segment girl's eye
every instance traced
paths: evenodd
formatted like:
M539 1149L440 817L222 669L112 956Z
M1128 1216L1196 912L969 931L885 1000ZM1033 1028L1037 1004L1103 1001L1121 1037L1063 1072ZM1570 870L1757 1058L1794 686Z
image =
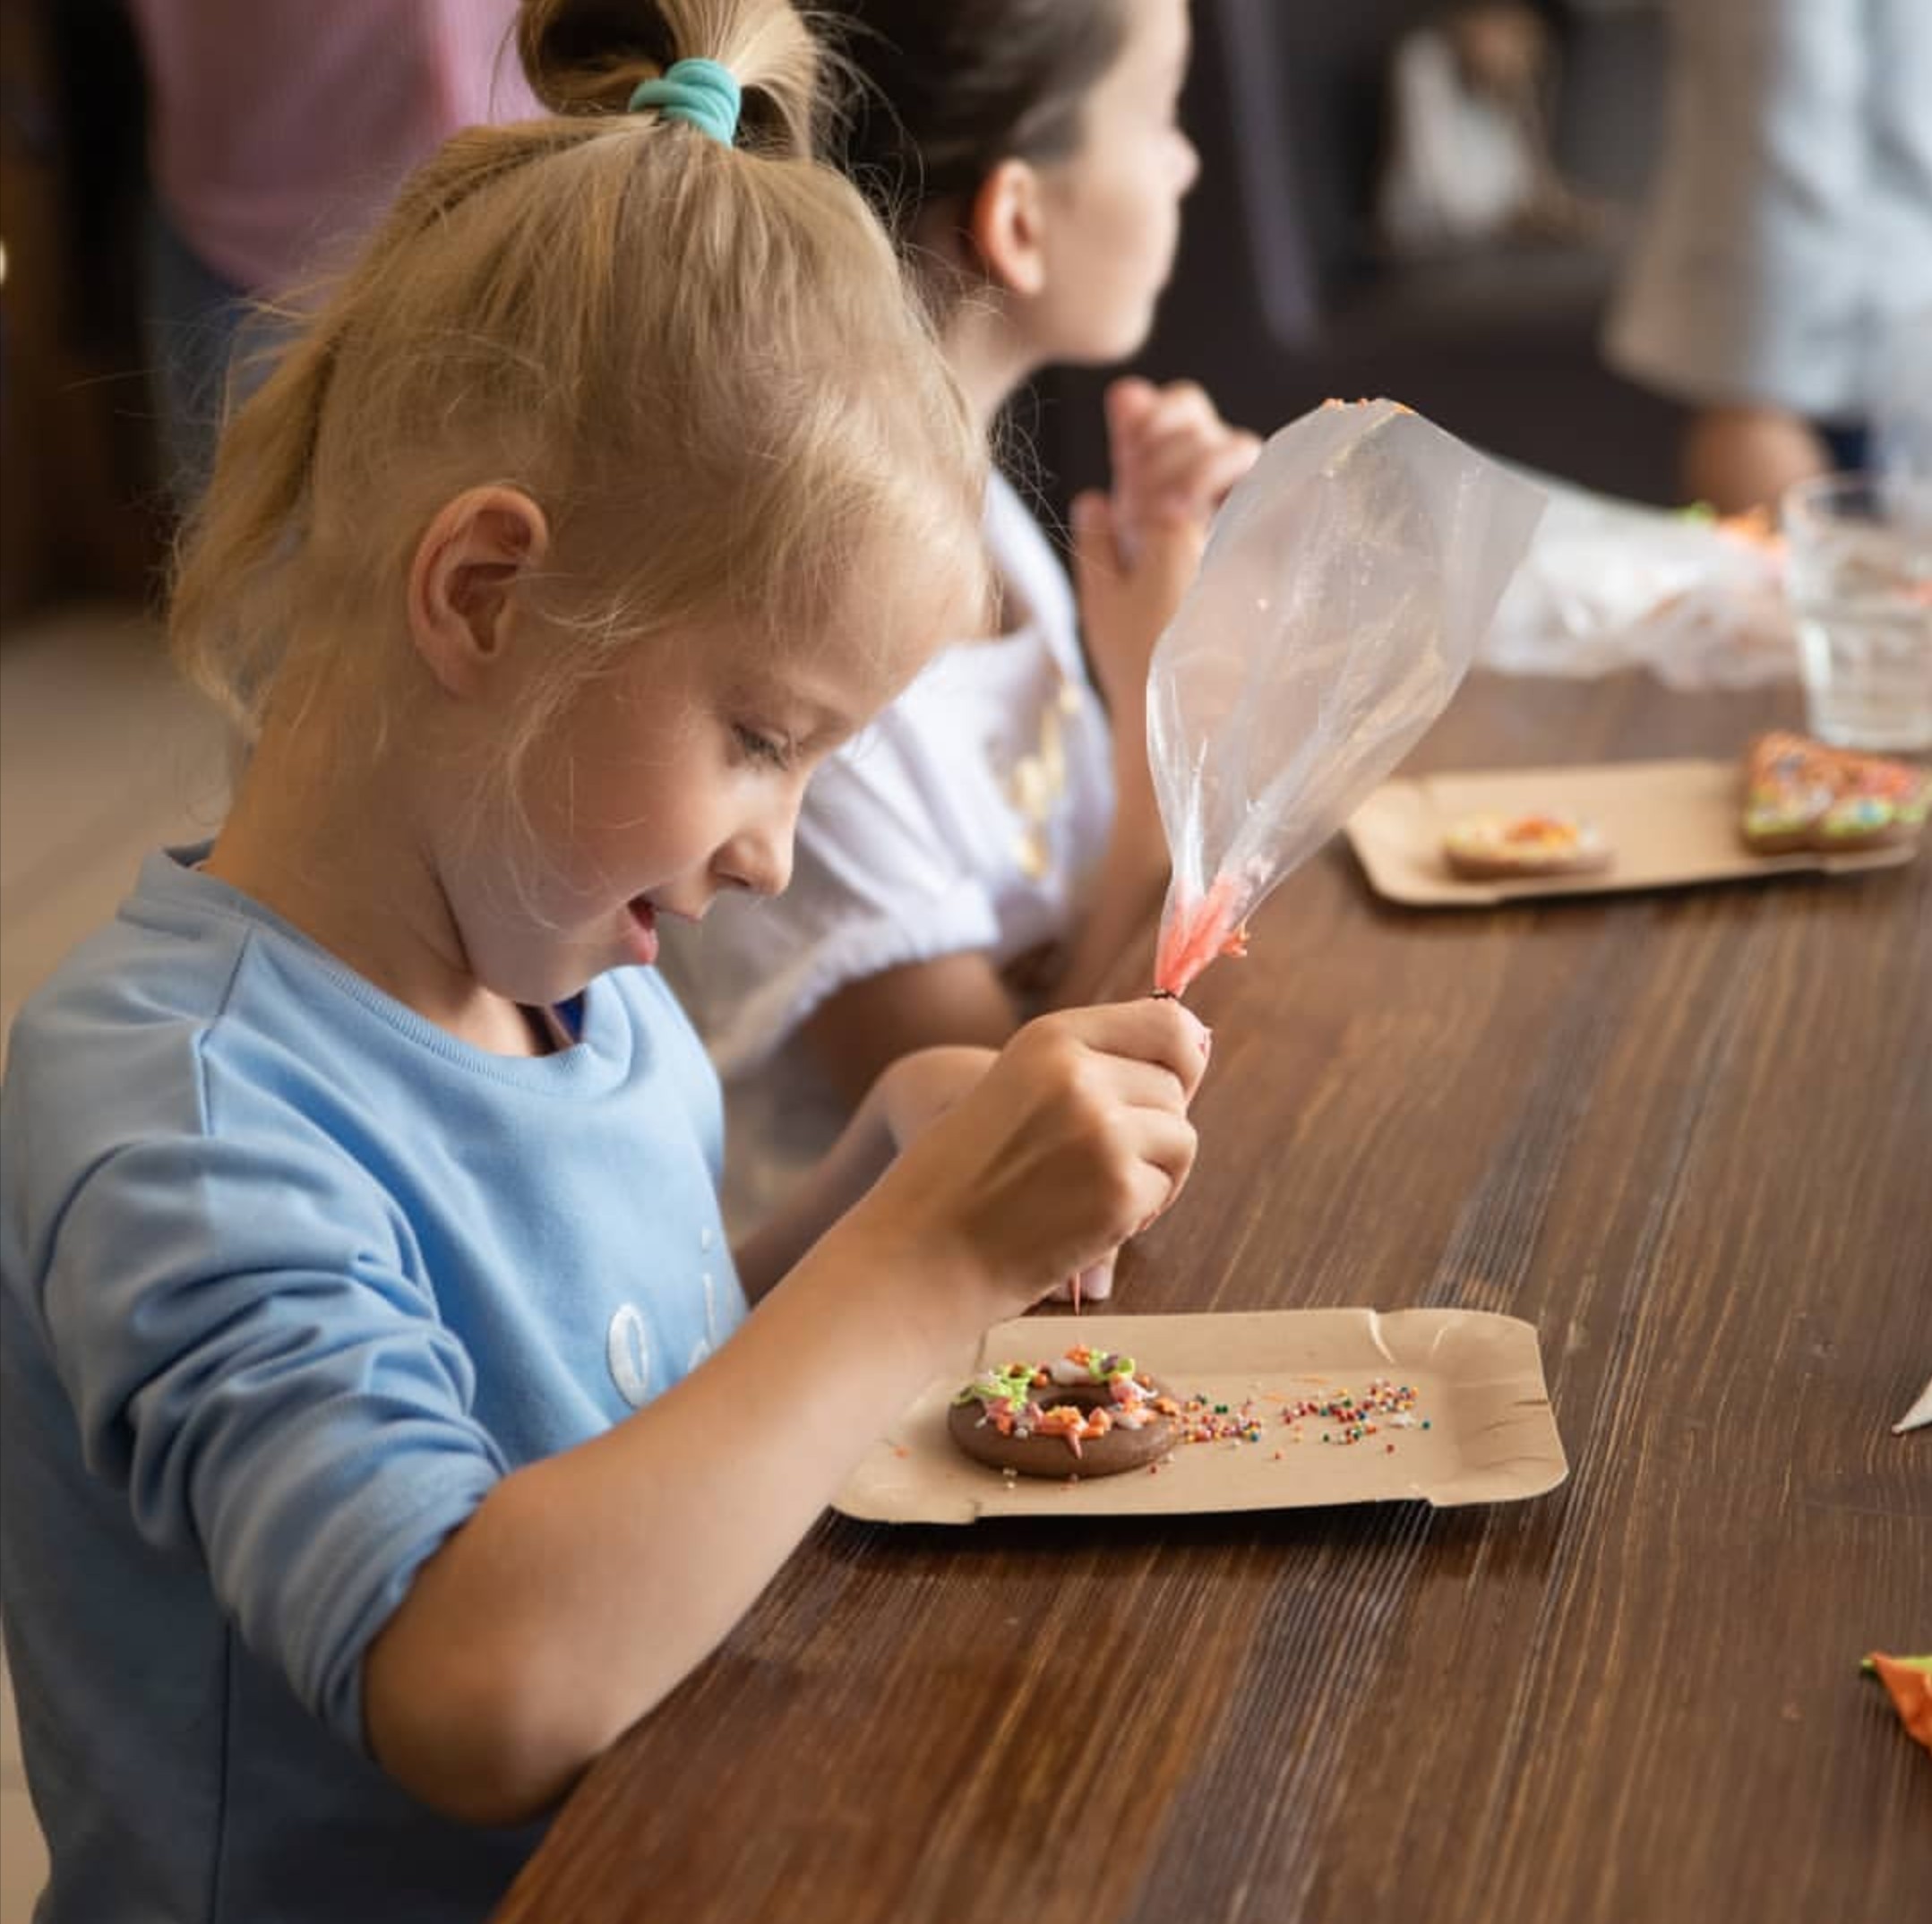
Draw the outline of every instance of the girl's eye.
M757 729L741 724L733 726L733 734L739 750L748 760L780 769L789 768L792 757L791 743L786 740L769 735Z

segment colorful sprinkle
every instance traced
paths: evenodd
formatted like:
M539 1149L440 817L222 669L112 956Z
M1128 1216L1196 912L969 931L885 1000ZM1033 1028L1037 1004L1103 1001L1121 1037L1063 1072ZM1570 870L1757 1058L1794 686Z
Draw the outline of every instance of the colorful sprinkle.
M1255 1396L1236 1404L1199 1396L1152 1398L1153 1406L1173 1419L1178 1441L1189 1444L1217 1443L1228 1447L1264 1440L1274 1420L1288 1429L1287 1443L1303 1442L1302 1424L1314 1418L1327 1425L1319 1433L1320 1442L1346 1447L1381 1436L1386 1430L1430 1429L1430 1422L1413 1414L1416 1393L1413 1386L1376 1379L1360 1396L1346 1387L1326 1396L1295 1398L1258 1388ZM1395 1453L1395 1444L1384 1438L1384 1454ZM1284 1452L1275 1447L1270 1460L1282 1461Z
M1322 1431L1320 1439L1347 1447L1377 1436L1385 1428L1413 1428L1419 1422L1413 1413L1416 1395L1413 1387L1379 1379L1370 1383L1362 1397L1344 1387L1327 1398L1310 1398L1286 1403L1280 1411L1280 1422L1292 1427L1309 1419L1319 1419L1335 1427ZM1430 1427L1426 1419L1419 1426L1424 1429ZM1395 1446L1388 1442L1384 1451L1392 1451Z

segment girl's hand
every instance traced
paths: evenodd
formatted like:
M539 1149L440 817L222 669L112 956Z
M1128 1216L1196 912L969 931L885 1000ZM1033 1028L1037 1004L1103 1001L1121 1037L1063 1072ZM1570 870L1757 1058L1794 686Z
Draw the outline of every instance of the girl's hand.
M1159 389L1142 380L1124 379L1109 387L1106 404L1114 484L1111 494L1084 494L1073 502L1074 575L1084 633L1100 691L1121 733L1138 739L1147 670L1153 651L1198 569L1208 522L1226 494L1253 464L1261 446L1257 436L1227 425L1200 387L1187 382Z
M1117 743L1133 743L1137 766L1146 766L1139 747L1148 671L1155 648L1198 569L1204 544L1204 523L1179 517L1151 525L1137 543L1127 543L1110 497L1091 491L1077 497L1072 505L1073 576L1084 640L1098 689L1111 717Z
M1259 437L1225 423L1203 389L1194 382L1177 382L1160 389L1143 380L1127 377L1110 385L1105 400L1112 475L1112 507L1125 546L1135 549L1158 525L1179 519L1206 526L1235 484L1249 470L1261 451Z
M860 1207L878 1230L924 1258L960 1258L964 1277L984 1284L986 1321L1025 1310L1076 1275L1109 1261L1115 1249L1169 1207L1191 1170L1197 1142L1186 1112L1207 1061L1208 1032L1180 1002L1152 1000L1068 1011L1041 1018L1018 1032L982 1079L914 1142Z
M881 1112L896 1150L902 1151L983 1079L998 1057L992 1049L949 1045L923 1049L898 1059L880 1076L876 1087ZM1112 1253L1075 1277L1066 1279L1051 1293L1053 1300L1095 1303L1111 1297L1115 1260Z
M1781 408L1757 406L1723 406L1705 408L1693 415L1685 430L1682 450L1683 476L1687 498L1709 502L1722 514L1733 514L1775 503L1785 489L1796 482L1830 470L1830 450L1807 421Z

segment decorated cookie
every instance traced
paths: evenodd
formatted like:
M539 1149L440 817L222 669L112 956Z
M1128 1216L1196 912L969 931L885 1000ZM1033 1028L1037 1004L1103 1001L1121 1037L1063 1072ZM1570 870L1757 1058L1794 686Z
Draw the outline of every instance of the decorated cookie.
M1747 753L1741 830L1746 845L1759 854L1782 854L1804 850L1846 853L1911 840L1932 812L1932 775L1904 762L1833 748L1792 732L1776 731L1756 739Z
M1179 1406L1127 1356L1078 1346L1051 1364L1013 1363L977 1375L956 1396L949 1414L949 1433L964 1454L992 1468L1022 1475L1060 1479L1103 1477L1150 1464L1167 1454L1175 1441L1173 1417Z
M1458 875L1473 880L1547 877L1597 872L1610 865L1611 847L1593 824L1583 818L1562 814L1540 813L1512 816L1488 814L1467 817L1451 825L1444 838L1444 853L1450 867Z

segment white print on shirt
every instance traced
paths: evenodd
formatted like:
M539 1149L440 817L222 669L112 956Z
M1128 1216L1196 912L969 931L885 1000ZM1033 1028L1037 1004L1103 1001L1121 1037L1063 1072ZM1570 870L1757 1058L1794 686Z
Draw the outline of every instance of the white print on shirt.
M1031 882L1043 882L1052 875L1053 865L1052 828L1069 780L1063 733L1067 720L1080 712L1081 696L1057 657L1048 656L1056 681L1056 692L1042 709L1037 741L1031 752L1018 755L1004 777L1004 794L1020 824L1011 851L1020 871ZM983 745L989 760L997 769L1001 759L997 745L990 742Z
M687 1373L697 1369L711 1353L717 1339L716 1298L714 1276L707 1271L702 1277L705 1302L705 1318L706 1334L693 1348L687 1364ZM710 1233L708 1230L701 1234L702 1247L709 1248Z
M648 1400L651 1358L649 1335L641 1313L634 1305L625 1303L613 1316L608 1328L606 1348L609 1370L621 1396L633 1408L640 1408Z

